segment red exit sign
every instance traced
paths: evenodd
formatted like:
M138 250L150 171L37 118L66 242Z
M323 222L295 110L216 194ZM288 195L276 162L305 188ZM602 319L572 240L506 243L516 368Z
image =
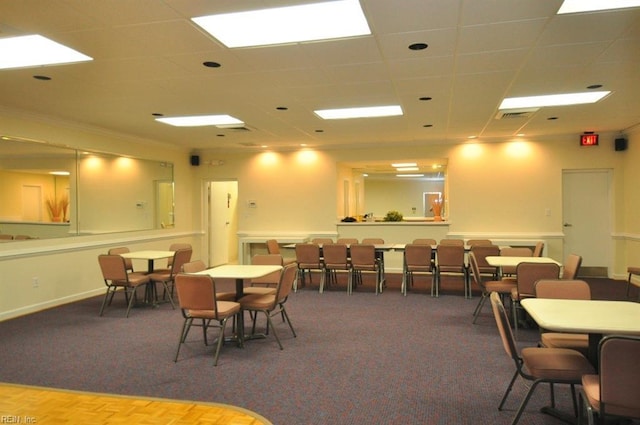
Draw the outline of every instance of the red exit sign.
M580 145L583 146L594 146L598 145L598 134L584 134L580 136Z

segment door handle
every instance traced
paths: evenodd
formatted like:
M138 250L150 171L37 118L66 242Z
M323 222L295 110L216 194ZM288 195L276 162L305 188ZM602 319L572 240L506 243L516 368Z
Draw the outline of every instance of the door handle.
M568 223L565 222L563 225L563 227L572 227L572 224Z

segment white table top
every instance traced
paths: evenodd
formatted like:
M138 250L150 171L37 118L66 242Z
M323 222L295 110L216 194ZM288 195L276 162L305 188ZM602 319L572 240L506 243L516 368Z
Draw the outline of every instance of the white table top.
M490 266L499 267L515 267L519 264L523 262L538 263L554 263L560 266L563 264L549 257L538 257L502 256L485 256L487 262Z
M522 305L540 327L553 331L564 332L610 334L627 334L640 335L640 303L621 301L579 300L529 298L521 301Z
M142 251L136 251L125 253L120 254L123 258L153 260L173 257L175 253L174 251L150 250L144 250Z
M252 279L262 277L274 272L281 270L283 266L275 265L223 265L195 273L201 275L208 275L215 279L225 278L228 279Z

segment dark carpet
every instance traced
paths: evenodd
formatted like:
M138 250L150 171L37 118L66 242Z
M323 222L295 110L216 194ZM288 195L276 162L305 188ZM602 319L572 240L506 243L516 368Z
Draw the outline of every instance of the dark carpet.
M289 297L287 308L298 336L294 338L286 325L276 318L277 328L284 347L281 352L271 334L264 340L247 341L244 350L228 344L223 347L217 368L212 365L213 346L204 347L200 328L193 329L177 363L173 360L182 323L181 313L165 304L157 308L135 308L127 320L122 293L106 310L104 318L97 315L103 297L96 297L0 323L0 381L75 390L193 400L231 404L257 412L278 425L321 424L509 424L527 389L522 380L518 380L503 412L496 409L515 367L504 351L488 304L475 326L471 324L473 310L479 298L466 299L452 290L432 299L423 288L417 288L405 298L391 282L390 287L379 296L360 288L350 297L338 286L320 295L312 284ZM521 419L520 424L560 424L558 420L538 412L548 401L548 387L540 386ZM594 298L624 299L626 282L591 278ZM520 334L520 346L536 345L537 329L525 329ZM571 411L568 388L560 386L557 392L560 409ZM264 328L264 317L258 326Z

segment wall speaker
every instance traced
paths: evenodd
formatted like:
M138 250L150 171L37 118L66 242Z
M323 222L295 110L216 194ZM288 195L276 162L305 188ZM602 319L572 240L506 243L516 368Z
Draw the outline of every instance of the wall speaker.
M627 148L628 144L627 139L623 138L616 138L614 142L614 145L615 151L625 151Z
M190 164L193 166L199 166L200 164L200 159L199 155L191 155L190 158Z

